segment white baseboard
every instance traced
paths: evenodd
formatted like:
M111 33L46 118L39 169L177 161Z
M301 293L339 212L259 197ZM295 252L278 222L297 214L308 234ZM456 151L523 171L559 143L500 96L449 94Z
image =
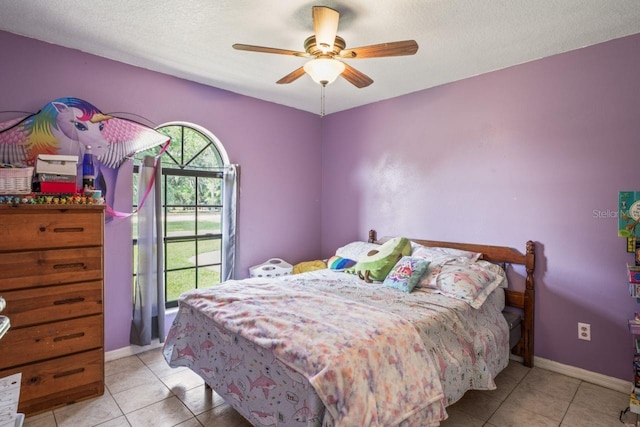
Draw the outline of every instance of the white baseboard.
M631 382L608 376L594 372L553 361L540 357L534 356L534 366L558 373L604 387L610 389L624 393L629 393L633 390L633 386Z
M105 353L105 362L107 362L125 357L131 356L137 354L150 350L157 348L162 347L163 343L160 343L158 339L154 339L150 345L144 346L130 345L130 346L110 351Z

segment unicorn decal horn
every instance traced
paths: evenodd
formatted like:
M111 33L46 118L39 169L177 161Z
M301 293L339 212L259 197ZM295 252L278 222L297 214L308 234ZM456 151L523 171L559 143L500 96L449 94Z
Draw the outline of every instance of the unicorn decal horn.
M38 113L5 122L0 124L0 162L20 165L33 166L39 154L50 154L73 155L82 160L87 146L91 146L97 176L96 185L107 197L107 203L113 203L113 194L109 194L109 189L115 186L118 168L126 158L140 151L162 144L167 141L167 137L148 127L132 121L104 114L90 103L77 98L67 97L56 99L45 105Z

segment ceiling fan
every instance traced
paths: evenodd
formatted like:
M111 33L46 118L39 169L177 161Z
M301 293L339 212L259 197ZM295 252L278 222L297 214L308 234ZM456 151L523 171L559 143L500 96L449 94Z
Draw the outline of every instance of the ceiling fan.
M301 67L288 74L275 83L282 84L287 84L296 80L306 73L310 75L314 81L324 86L333 82L340 75L352 84L359 88L367 87L374 82L370 77L352 67L341 60L348 59L360 59L412 55L418 51L418 43L414 40L398 41L347 49L345 40L337 35L339 12L328 7L315 5L312 9L312 16L315 34L307 38L304 43L304 52L283 49L241 44L234 44L233 48L239 50L288 55L309 58L313 58Z

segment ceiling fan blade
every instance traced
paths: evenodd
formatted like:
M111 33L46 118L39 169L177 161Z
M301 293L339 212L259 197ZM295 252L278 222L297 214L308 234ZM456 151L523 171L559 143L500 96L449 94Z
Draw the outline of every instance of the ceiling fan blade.
M256 52L276 54L290 55L302 57L310 57L309 53L283 49L266 47L250 45L242 44L233 44L232 48L239 50Z
M316 41L317 46L325 53L332 51L337 33L339 18L339 12L328 7L322 6L314 6L312 9L312 16Z
M354 85L359 88L366 87L373 83L372 79L363 73L359 71L347 64L345 64L345 69L342 73L341 76Z
M404 40L406 41L401 41L385 43L342 50L339 54L339 57L347 59L358 59L382 57L399 56L412 55L416 53L418 49L418 43L414 40Z
M300 67L282 78L275 83L280 84L286 84L291 83L299 78L306 73L303 67Z

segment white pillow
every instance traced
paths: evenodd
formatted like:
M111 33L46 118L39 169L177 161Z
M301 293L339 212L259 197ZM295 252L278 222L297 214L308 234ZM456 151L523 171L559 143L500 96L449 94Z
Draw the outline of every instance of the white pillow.
M428 247L413 243L416 246L412 246L412 256L418 256L427 259L431 257L439 257L446 256L459 259L466 259L476 261L482 258L482 254L480 253L456 249L439 247Z
M380 246L379 244L372 243L361 241L355 241L348 244L337 249L335 255L344 258L351 260L357 261L368 253L372 250L378 250Z

